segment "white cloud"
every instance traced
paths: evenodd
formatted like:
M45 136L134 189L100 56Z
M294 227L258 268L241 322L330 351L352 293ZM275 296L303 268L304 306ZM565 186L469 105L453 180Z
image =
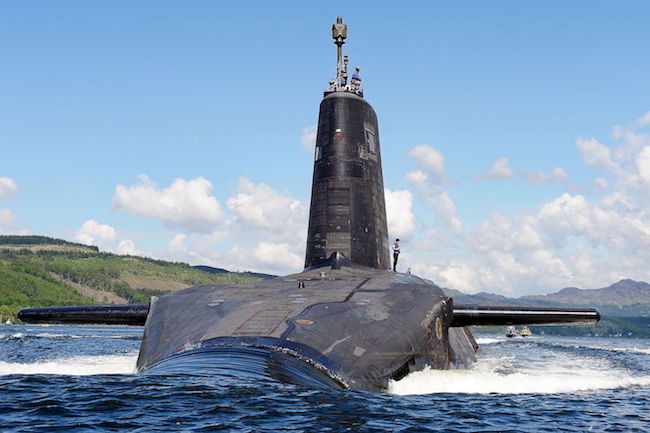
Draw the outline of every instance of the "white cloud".
M144 255L142 251L136 248L135 243L129 239L125 239L120 241L117 247L116 253L122 255L128 255L139 256Z
M286 243L274 243L263 241L257 244L253 250L253 257L260 263L273 269L293 269L297 270L302 268L304 264L303 259L295 253L290 245Z
M478 224L467 239L467 250L453 258L439 263L432 277L442 283L458 288L469 288L473 291L486 290L501 293L537 293L554 290L571 285L589 288L595 288L610 284L620 277L647 279L650 275L644 264L650 259L650 219L629 198L619 193L613 193L605 197L598 203L591 203L585 196L564 194L542 205L537 214L503 215L494 215L489 219Z
M615 173L620 173L621 169L616 162L613 161L610 147L604 145L594 138L588 139L582 138L578 138L576 144L585 163L589 165L594 165L601 166Z
M303 269L304 261L304 249L297 249L295 245L285 242L258 241L250 242L235 242L234 246L230 241L232 237L237 239L242 232L235 232L224 238L221 233L206 235L194 235L176 234L169 243L169 249L154 255L158 257L176 261L180 260L193 264L207 265L234 271L251 271L282 275L299 271Z
M427 174L432 183L443 184L447 182L444 163L444 157L438 150L425 144L422 144L414 147L409 153L409 154L416 164L423 172Z
M29 235L33 234L31 230L25 227L18 224L18 218L16 214L10 209L6 208L0 208L0 234L23 235Z
M313 152L315 147L317 134L317 124L315 124L303 129L303 133L300 139L301 146L305 151L309 152Z
M426 173L425 173L421 171L413 171L415 172L410 172L405 176L407 181L412 185L423 185L427 183L429 179L429 178Z
M8 177L0 177L0 199L9 199L13 197L18 191L18 186L16 182L12 178Z
M9 209L4 208L0 208L0 229L8 228L13 227L16 222L17 218L13 211Z
M255 184L246 178L241 178L238 187L239 192L226 201L228 209L234 213L237 223L250 228L265 229L277 232L289 232L303 228L306 233L307 210L300 201L287 196L281 195L271 187L263 183Z
M136 248L134 241L130 239L119 239L117 230L112 226L105 224L101 224L96 221L91 219L84 222L78 231L74 239L78 242L88 245L97 246L100 250L113 252L122 255L128 255L141 256L146 253Z
M642 132L646 126L650 125L650 113L649 111L635 121L627 125L616 125L613 129L613 136L616 142L613 148L612 153L617 160L622 164L633 162L640 150L645 146L650 146L650 134Z
M635 124L637 127L641 127L645 126L650 125L650 111L646 112L646 113L636 120Z
M547 173L542 170L536 170L531 174L526 176L527 179L535 183L560 182L566 181L568 179L568 175L565 169L560 167L556 167L549 173Z
M237 188L237 192L226 200L224 220L219 229L206 234L186 233L176 233L168 243L167 250L154 254L162 258L187 261L192 264L201 264L233 270L250 270L275 274L285 274L298 271L303 268L308 214L306 205L294 198L281 194L273 188L263 183L254 183L246 178L240 178Z
M543 242L537 226L537 220L531 216L522 215L512 218L502 214L494 214L488 219L480 222L474 229L470 237L472 241L470 246L475 250L482 253L493 251L511 252L515 251L532 250L538 248L543 247Z
M568 179L568 175L565 169L561 167L554 167L550 173L548 173L542 170L536 170L531 173L522 170L520 171L516 170L509 166L509 160L505 157L500 157L494 161L485 175L477 176L478 179L490 179L494 180L520 178L535 183L562 182L566 181Z
M457 210L453 201L442 187L431 183L427 174L420 171L407 173L406 179L427 201L435 211L441 223L458 234L462 233L463 225L457 215Z
M386 188L385 191L385 197L388 227L389 239L400 237L403 240L407 240L412 236L416 229L416 223L415 216L412 209L413 201L413 197L410 191L406 190L400 190L392 191Z
M475 267L464 263L459 262L457 263L453 263L436 270L438 283L443 286L471 293L477 292L478 282Z
M86 220L83 224L75 236L75 240L84 244L98 246L100 249L111 250L117 234L115 229L108 225L98 223L94 220Z
M504 157L500 157L491 166L486 175L487 178L494 179L504 179L511 178L516 176L516 171L509 166L508 158Z
M645 183L650 183L650 146L644 146L639 153L636 161L636 165L638 170L639 175Z
M404 252L404 266L411 266L414 272L430 278L442 285L471 292L484 291L515 295L550 292L569 286L596 288L606 286L622 278L650 281L650 270L647 266L650 258L650 134L641 129L650 125L650 113L628 125L614 127L614 143L608 146L594 138L575 140L585 164L605 168L605 173L592 181L595 189L582 188L580 193L563 193L530 209L511 214L495 214L475 224L467 233L448 231L456 242L439 243L441 230L414 234L409 250ZM512 169L506 160L500 158L493 164L492 177L515 177L534 182L565 182L569 176L561 166L549 171L526 172ZM434 202L436 189L425 171L421 170L407 174L408 182L429 201ZM439 189L438 199L445 203Z
M200 177L189 180L178 178L167 188L159 189L150 181L146 175L140 175L141 184L129 187L117 184L113 201L113 208L132 214L157 219L161 221L170 228L178 228L193 232L207 233L213 230L225 218L217 199L211 195L213 187L210 181Z
M183 233L179 233L181 234L176 234L173 239L169 242L169 248L176 251L180 250L184 250L185 249L185 245L184 243L187 237L187 235Z
M594 180L594 184L597 191L599 192L604 191L609 185L609 181L608 183L607 179L602 178L598 178Z

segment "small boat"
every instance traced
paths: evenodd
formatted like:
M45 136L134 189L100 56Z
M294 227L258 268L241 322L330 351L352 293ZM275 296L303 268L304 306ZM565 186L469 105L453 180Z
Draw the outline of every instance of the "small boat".
M523 337L527 337L532 335L532 333L528 327L526 326L525 326L519 331L519 335Z
M517 336L518 334L515 327L513 326L508 326L507 330L506 331L506 337L511 338Z

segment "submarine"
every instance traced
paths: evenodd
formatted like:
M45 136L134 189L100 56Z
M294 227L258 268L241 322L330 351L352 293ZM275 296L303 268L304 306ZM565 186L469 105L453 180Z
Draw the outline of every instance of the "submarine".
M22 321L32 323L103 324L145 326L136 368L141 374L243 374L310 386L350 390L385 391L391 381L426 368L441 369L470 367L475 361L478 346L468 327L474 325L520 325L597 322L601 317L597 309L482 305L458 305L431 281L412 274L395 272L391 269L377 115L364 96L358 69L348 76L348 59L341 51L347 37L347 26L339 16L332 28L332 37L337 49L336 75L324 92L319 111L304 270L294 274L242 284L208 285L191 287L151 299L148 304L31 308L21 310L18 316Z

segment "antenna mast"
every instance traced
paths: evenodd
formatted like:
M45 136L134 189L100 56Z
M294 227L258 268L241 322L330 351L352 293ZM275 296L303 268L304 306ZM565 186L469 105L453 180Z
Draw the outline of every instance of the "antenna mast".
M343 72L344 67L343 62L342 47L345 43L345 39L347 38L347 26L343 22L342 16L338 16L335 23L332 27L332 37L334 40L334 42L337 46L337 73L336 78L338 79L342 78L344 71Z

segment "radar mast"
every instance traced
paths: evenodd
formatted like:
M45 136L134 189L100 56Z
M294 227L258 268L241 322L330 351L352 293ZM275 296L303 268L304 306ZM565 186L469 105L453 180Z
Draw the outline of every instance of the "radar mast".
M329 82L329 87L324 95L334 92L340 92L342 91L354 93L359 96L363 97L363 92L361 88L360 67L356 67L354 72L350 80L348 80L348 56L343 55L343 46L347 37L347 25L343 23L343 18L339 15L332 27L332 37L337 48L337 58L336 77Z

